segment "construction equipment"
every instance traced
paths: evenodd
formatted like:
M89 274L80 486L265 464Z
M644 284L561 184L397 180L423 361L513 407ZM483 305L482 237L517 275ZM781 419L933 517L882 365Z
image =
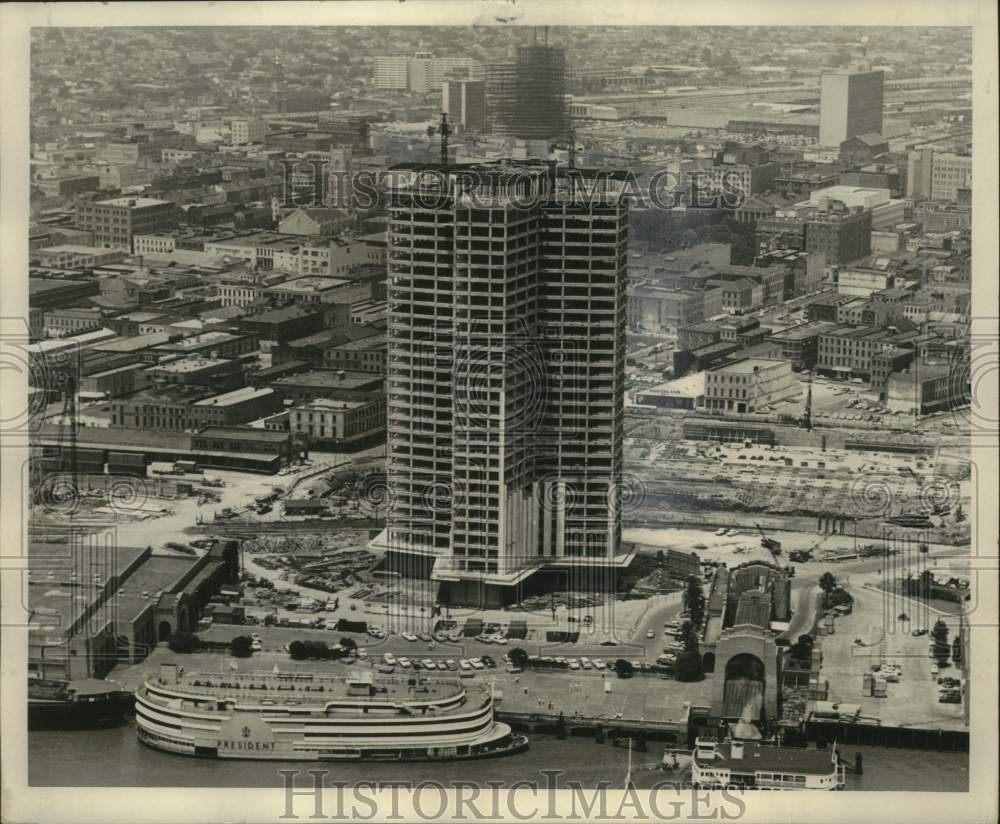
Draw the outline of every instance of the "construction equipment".
M440 160L443 171L447 169L449 160L448 153L448 139L452 132L451 126L448 121L447 113L442 112L441 117L441 121L437 127L432 126L428 126L427 131L428 137L432 137L436 134L440 135L441 139L440 148Z
M571 123L567 132L565 144L557 143L550 144L550 152L558 149L568 151L568 167L574 170L576 161L576 140L575 131Z
M761 536L761 546L769 551L774 556L780 555L782 550L782 546L780 542L774 539L768 538L759 524L755 524Z
M807 381L807 393L803 415L799 420L799 426L807 430L811 430L812 426L812 371L806 371Z
M806 550L791 550L788 555L789 561L796 562L806 562L812 559L813 549Z

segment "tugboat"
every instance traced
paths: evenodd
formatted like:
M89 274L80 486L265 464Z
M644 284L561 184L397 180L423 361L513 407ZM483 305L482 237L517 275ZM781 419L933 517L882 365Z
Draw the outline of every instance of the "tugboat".
M125 723L126 711L131 703L131 695L109 682L96 679L87 679L68 682L38 679L28 679L28 717L29 729L73 729L111 727Z

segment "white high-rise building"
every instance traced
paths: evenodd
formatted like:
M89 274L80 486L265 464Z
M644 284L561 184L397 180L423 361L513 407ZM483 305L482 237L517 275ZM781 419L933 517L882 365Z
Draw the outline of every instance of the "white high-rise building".
M442 111L448 114L452 124L459 126L464 130L482 133L486 127L485 81L445 80L442 84Z
M262 143L265 139L267 132L267 125L263 119L255 117L245 117L241 118L233 118L230 125L231 131L231 145L244 145L252 143Z
M883 99L884 73L880 71L846 71L824 75L821 79L820 117L819 143L824 146L838 147L845 139L862 134L881 134L883 126Z
M409 88L409 64L410 58L405 56L376 56L374 60L373 73L373 81L376 88L385 89L405 90Z
M437 57L427 52L418 52L413 57L397 56L383 56L374 58L374 68L373 81L376 88L386 89L407 90L420 94L424 94L441 89L443 81L453 75L459 75L474 80L483 78L483 66L472 58L458 57Z

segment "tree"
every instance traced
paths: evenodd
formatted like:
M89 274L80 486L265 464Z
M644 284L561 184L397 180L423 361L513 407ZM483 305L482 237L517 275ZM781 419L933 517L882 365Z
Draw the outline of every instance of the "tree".
M194 634L189 632L179 631L172 634L168 640L168 646L171 651L182 654L194 652L200 645L200 639Z
M306 656L306 651L303 642L297 640L290 643L288 647L289 656L294 660L303 660Z
M691 621L685 621L680 628L679 634L680 640L684 647L685 652L692 652L698 655L698 636L695 627Z
M697 628L701 626L704 618L705 602L705 597L701 578L695 575L691 575L688 579L683 598L685 608L688 612L691 623Z
M661 549L656 552L657 563L659 567L662 567L664 563L664 553L662 549Z
M837 581L834 575L829 571L822 574L818 583L824 594L824 604L828 603L830 596L837 588Z
M684 650L678 657L674 666L674 675L677 681L690 682L702 680L704 677L701 658L697 651Z
M634 673L634 668L630 661L623 659L619 659L615 661L614 666L615 671L619 678L623 678L623 679L632 677Z
M233 657L242 658L246 658L252 656L252 639L248 636L237 636L230 641L230 653Z
M349 654L356 654L357 648L357 644L355 640L349 637L342 637L339 642L340 646Z
M519 647L515 647L508 653L512 665L519 668L523 668L527 663L529 657L527 652L523 649Z
M951 650L951 659L958 665L962 659L962 648L960 636L956 636L953 640Z
M935 577L932 571L928 569L923 571L919 577L919 596L925 599L931 599L935 582Z
M949 631L947 625L939 618L931 630L932 644L932 653L939 667L947 666L949 657L951 652L951 646L948 640Z
M824 592L829 593L837 588L837 581L834 575L830 571L823 573L819 580L819 586Z

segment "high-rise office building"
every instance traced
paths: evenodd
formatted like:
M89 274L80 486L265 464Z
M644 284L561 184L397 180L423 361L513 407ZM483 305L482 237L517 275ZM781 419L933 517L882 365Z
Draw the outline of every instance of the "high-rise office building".
M385 89L408 90L415 93L423 94L440 89L444 80L453 75L458 75L473 80L482 79L483 71L482 65L471 58L461 57L436 57L428 52L418 52L413 57L397 56L376 56L373 61L373 83L376 88Z
M486 127L485 81L457 80L445 80L442 84L442 111L448 114L451 124L460 126L463 130L473 132L483 132Z
M566 173L544 163L503 163L433 169L401 167L392 171L408 176L390 192L389 259L388 477L389 501L386 542L391 555L424 556L446 602L497 605L517 600L546 578L543 569L567 577L569 587L603 590L630 557L621 551L620 487L621 483L626 313L627 206L618 202L613 174L576 170L593 196L571 191Z
M847 71L822 75L821 81L820 118L820 145L837 147L848 138L863 134L881 134L883 126L883 99L884 73L880 71Z
M231 119L231 145L241 145L264 142L267 134L267 126L265 121L258 117L240 117Z
M566 70L564 50L546 45L518 47L516 61L512 64L492 64L486 68L487 106L491 130L495 134L525 139L549 140L566 137L568 118L565 96Z

